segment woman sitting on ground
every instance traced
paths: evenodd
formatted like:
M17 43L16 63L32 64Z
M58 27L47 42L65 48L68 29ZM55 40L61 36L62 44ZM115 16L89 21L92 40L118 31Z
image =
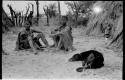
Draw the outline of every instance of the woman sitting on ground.
M57 48L55 49L58 50L59 49L67 51L71 50L74 51L75 50L73 46L73 41L72 32L72 28L68 26L67 25L66 21L67 23L67 19L63 19L62 22L62 26L60 26L57 30L56 28L53 32L52 30L50 37L52 37L54 41L54 43L53 47Z
M16 42L16 46L15 50L23 50L30 49L30 48L36 53L37 53L37 49L42 49L43 46L42 45L39 41L40 38L46 46L47 48L49 46L47 40L46 40L44 35L43 32L32 29L30 29L30 25L31 26L29 22L25 22L25 26L24 24L25 28L25 29L20 32L19 31L18 37ZM36 35L35 37L33 33L38 33L37 37Z

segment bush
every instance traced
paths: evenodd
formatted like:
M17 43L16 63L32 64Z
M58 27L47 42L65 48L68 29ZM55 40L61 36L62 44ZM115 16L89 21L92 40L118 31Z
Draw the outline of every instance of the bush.
M84 17L80 16L77 18L77 24L75 23L75 19L74 15L70 14L66 15L68 16L68 19L69 23L68 21L69 25L73 26L76 25L80 26L80 25L84 26L88 26L87 25L89 18L88 17Z

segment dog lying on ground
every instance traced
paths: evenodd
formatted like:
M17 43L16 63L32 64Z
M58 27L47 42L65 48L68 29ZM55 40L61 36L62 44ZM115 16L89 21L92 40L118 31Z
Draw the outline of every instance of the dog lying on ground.
M88 50L90 51L81 52L80 54L76 54L72 56L69 60L71 62L78 61L82 61L82 67L77 68L76 71L78 72L82 72L84 68L85 69L93 69L100 68L105 65L104 64L103 61L104 63L104 58L102 54L102 53L99 52L95 50Z

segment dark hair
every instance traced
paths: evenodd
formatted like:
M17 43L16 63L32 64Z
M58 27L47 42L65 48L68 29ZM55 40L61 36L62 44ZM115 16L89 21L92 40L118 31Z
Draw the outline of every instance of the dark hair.
M66 26L66 22L65 21L62 25L62 26Z
M62 16L62 20L64 21L68 21L68 17L66 16Z
M33 11L30 11L30 14L33 14Z
M30 29L30 24L27 20L24 24L25 29L28 30Z
M30 26L30 23L27 21L25 21L24 26Z

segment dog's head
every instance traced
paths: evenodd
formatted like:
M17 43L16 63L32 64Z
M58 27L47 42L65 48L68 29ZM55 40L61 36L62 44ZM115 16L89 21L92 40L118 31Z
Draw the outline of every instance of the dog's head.
M80 54L76 54L72 56L69 60L70 62L75 61L81 61L82 60Z

